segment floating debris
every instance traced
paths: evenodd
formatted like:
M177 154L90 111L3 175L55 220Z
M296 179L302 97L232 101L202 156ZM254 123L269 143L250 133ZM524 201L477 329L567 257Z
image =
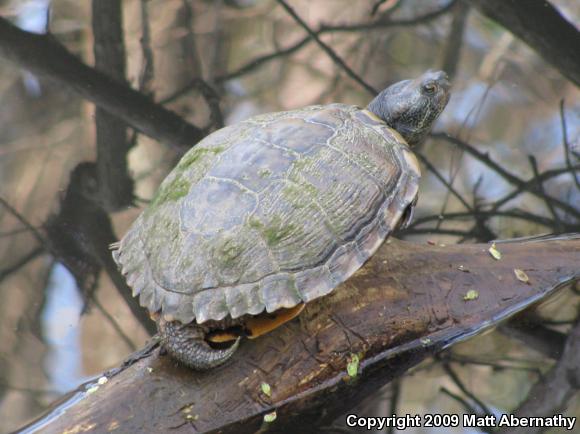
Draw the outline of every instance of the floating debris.
M430 338L426 337L427 338L421 338L420 341L423 346L427 346L431 344L432 342Z
M492 257L496 260L501 260L502 256L501 252L497 249L495 241L488 250L488 251Z
M469 301L476 300L479 296L479 295L478 291L472 289L467 292L463 298L465 301Z
M471 272L470 271L462 265L459 265L457 269L460 271L467 273Z
M269 423L270 423L276 420L277 416L276 411L274 411L265 415L264 416L264 422Z
M353 378L357 376L360 360L358 355L356 354L351 354L349 357L347 365L347 372L349 376L349 377Z
M99 388L99 386L97 385L95 385L86 390L87 395L88 394L92 394L96 392Z
M515 268L517 269L514 269L514 273L517 279L522 282L528 284L529 284L529 278L528 276L523 270L519 269Z
M267 383L266 382L262 382L260 386L261 388L262 393L267 396L270 397L271 397L272 390L271 392L271 386Z
M107 383L109 381L107 377L105 376L100 377L97 381L97 382L99 385L103 385Z

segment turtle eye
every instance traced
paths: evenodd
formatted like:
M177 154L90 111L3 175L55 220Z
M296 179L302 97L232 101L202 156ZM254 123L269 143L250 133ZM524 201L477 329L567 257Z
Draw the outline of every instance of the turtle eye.
M437 89L437 85L433 82L428 82L424 84L422 88L423 88L424 93L429 94L434 94Z

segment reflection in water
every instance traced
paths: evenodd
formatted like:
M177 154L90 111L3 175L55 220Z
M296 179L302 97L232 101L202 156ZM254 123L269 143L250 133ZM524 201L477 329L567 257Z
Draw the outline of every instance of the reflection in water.
M52 0L30 0L21 2L18 6L16 24L22 29L30 32L42 34L42 33L46 33L47 21L49 14L49 7Z
M22 29L34 33L42 34L46 33L47 27L51 0L30 0L22 2L18 5L18 11L16 20L16 24ZM31 96L39 97L42 91L40 83L34 75L28 71L22 71L23 81L26 89Z
M253 62L261 56L288 48L305 36L302 29L271 8L274 3L239 0L229 2L168 2L124 2L124 26L128 72L132 85L142 84L158 97L175 94L198 75L216 84L228 125L257 113L292 109L308 104L338 102L366 104L369 97L339 70L314 43L257 65ZM451 101L435 130L462 139L525 181L533 176L527 154L535 155L540 172L565 166L559 100L565 98L568 139L572 149L580 154L580 102L578 90L518 39L474 10L470 13L457 54L457 72ZM34 309L42 299L34 287L18 292L29 280L27 267L19 271L17 284L4 280L0 288L3 322L3 347L13 352L0 360L4 378L15 390L0 393L0 431L18 425L47 402L35 391L74 389L83 379L84 369L96 372L120 359L128 350L98 314L79 329L80 295L67 271L60 264L53 268L41 325L48 349L36 342L37 319L19 313ZM14 67L3 67L7 60L2 57L0 128L0 196L8 199L34 223L41 223L47 213L47 198L53 197L51 210L57 209L57 188L62 188L73 165L93 154L92 110L87 110L60 85L54 86ZM326 34L326 39L347 64L376 86L442 65L441 53L454 41L448 40L453 10L437 19L414 26L377 28L372 31ZM515 408L524 398L537 366L546 367L535 351L495 333L453 349L458 354L491 366L455 363L456 370L481 400L500 410ZM557 210L560 219L555 219L542 199L519 194L501 209L507 213L520 209L532 214L531 219L514 219L501 215L476 221L434 175L424 169L418 218L457 213L459 218L431 220L417 229L443 228L415 241L452 243L461 237L447 236L445 230L487 237L489 228L499 238L554 231L553 227L536 224L537 217L578 222L574 215ZM2 15L25 30L41 34L47 31L48 5L51 9L51 33L86 62L91 64L92 36L89 1L8 0L1 2ZM443 140L431 141L423 148L426 156L472 207L485 210L515 189L493 169ZM465 411L457 402L441 394L440 385L449 386L449 379L435 363L401 380L402 398L397 402L399 413L425 412L455 413ZM315 29L321 23L368 23L380 17L368 14L377 0L294 3L296 8ZM141 136L131 153L131 164L139 197L151 197L170 152L164 146ZM173 109L199 126L206 126L206 105L197 91L181 95ZM580 201L580 194L569 172L542 185L550 194L575 207ZM394 20L418 17L447 4L449 0L430 2L406 0L392 16ZM0 271L16 261L9 250L27 252L29 239L16 231L16 238L0 238ZM565 298L548 318L558 321L575 317L574 298ZM140 340L140 328L126 309L114 310L124 329L131 330L130 339ZM580 13L579 0L557 0L554 4L575 24ZM387 389L370 399L388 404L378 414L366 409L362 414L384 416L390 410ZM20 229L0 211L0 234ZM114 216L117 228L125 228L136 214L131 211ZM151 50L154 80L147 87L147 44ZM246 65L258 66L225 82L218 80ZM111 295L110 307L123 302L112 288L105 286ZM195 7L190 21L182 19L186 3ZM512 362L516 356L524 368L495 368ZM84 332L91 333L90 346L99 350L88 352ZM73 398L81 400L87 389L83 385ZM249 1L259 5L254 9L238 8ZM38 367L41 355L48 382ZM578 415L578 407L571 403L569 412ZM572 165L580 162L571 152ZM149 24L149 44L144 33Z
M76 388L83 380L81 365L81 352L79 334L80 315L83 304L74 279L67 269L58 262L52 269L46 293L46 302L42 315L42 322L43 334L48 348L48 352L45 361L45 368L50 382L48 389L63 392Z

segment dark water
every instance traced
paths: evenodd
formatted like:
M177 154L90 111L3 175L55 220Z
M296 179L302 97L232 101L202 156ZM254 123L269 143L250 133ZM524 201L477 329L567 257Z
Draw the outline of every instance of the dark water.
M383 27L370 31L326 33L323 38L355 72L376 88L444 66L445 52L456 49L452 42L460 38L463 46L446 66L454 70L452 99L433 131L449 135L479 152L479 156L439 134L418 148L437 172L424 168L415 223L404 237L421 242L451 243L484 241L543 233L580 231L580 218L563 205L580 210L580 184L567 167L580 165L580 94L578 87L511 33L471 9L460 33L450 38L454 9L435 19L410 27ZM274 2L194 2L184 1L146 2L124 1L124 26L128 81L159 101L187 87L193 77L204 77L217 91L226 125L259 113L289 109L316 103L343 102L364 105L372 98L313 42L274 61L265 61L228 80L220 79L252 63L253 59L291 45L306 35ZM95 303L86 301L69 272L58 262L17 217L0 205L0 432L11 432L47 407L51 401L120 362L135 347L141 346L148 336L104 273L100 274ZM58 210L72 170L82 161L95 161L94 107L77 96L69 86L32 73L2 58L0 65L0 196L45 237L42 226ZM495 412L509 412L525 397L530 386L538 379L533 370L546 370L554 361L495 331L452 348L449 354L480 363L452 365L464 381ZM25 1L0 1L0 15L26 30L43 33L46 28L47 6L51 5L50 26L53 35L87 63L93 64L90 1ZM176 160L178 151L139 134L128 158L139 207L110 214L116 233L121 236ZM440 364L431 361L401 380L398 413L463 413L459 403L440 392L441 387L461 393ZM361 23L377 19L369 15L375 1L300 2L291 3L314 29L321 23ZM569 290L539 310L551 327L565 334L577 313L578 295ZM201 92L194 89L166 106L202 128L214 120ZM448 2L406 0L393 13L392 20L406 20L443 8ZM146 3L152 42L149 48L155 60L152 81L144 80L146 50L142 44L142 3ZM525 181L557 171L559 176L546 176L540 191L509 195L518 190L507 173ZM362 413L387 415L392 389L368 399ZM580 5L574 0L552 2L572 22L579 22ZM566 414L580 416L577 398L568 403ZM442 429L405 432L450 432ZM379 10L377 17L388 8L387 1ZM509 365L510 369L494 369L494 365ZM245 7L235 8L230 3L244 3ZM481 157L487 154L494 164Z

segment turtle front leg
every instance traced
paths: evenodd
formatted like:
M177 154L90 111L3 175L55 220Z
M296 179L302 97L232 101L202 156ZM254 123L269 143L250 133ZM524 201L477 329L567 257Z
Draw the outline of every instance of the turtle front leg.
M216 367L227 361L234 353L238 349L240 338L237 338L233 345L225 349L214 349L204 339L204 331L199 327L194 324L183 324L177 321L166 321L160 318L157 323L161 338L161 343L170 355L180 362L189 367L196 370L208 370Z

